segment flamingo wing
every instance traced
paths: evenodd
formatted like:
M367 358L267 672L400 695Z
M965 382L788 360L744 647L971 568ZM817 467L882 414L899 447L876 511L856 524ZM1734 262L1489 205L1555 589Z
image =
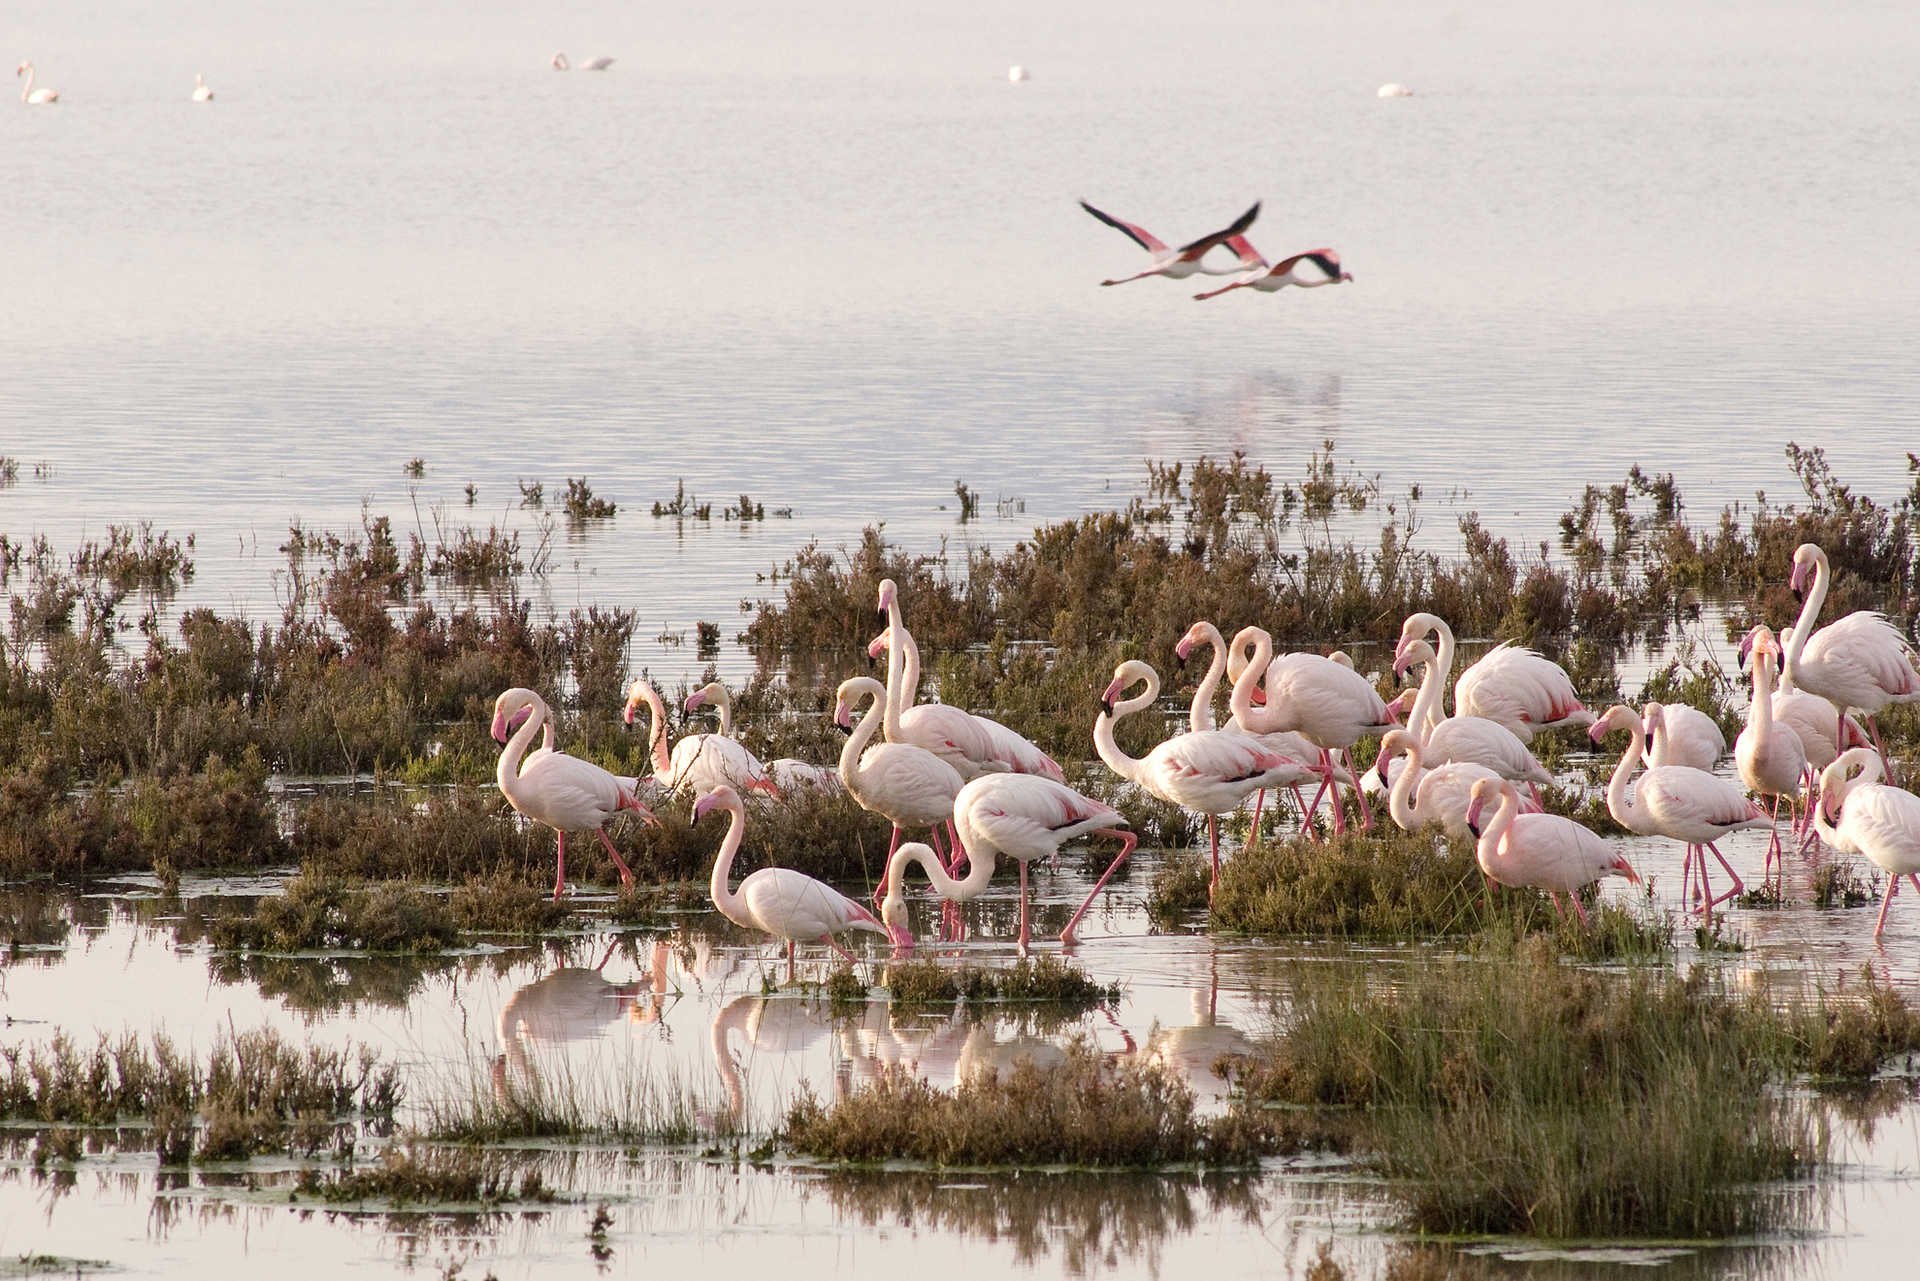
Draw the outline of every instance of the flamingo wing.
M521 802L515 806L539 821L563 831L601 827L620 805L623 795L631 797L632 791L622 791L621 780L592 763L558 752L550 752L531 762L519 775Z
M1224 243L1235 253L1244 268L1250 270L1264 268L1268 265L1263 255L1243 235L1235 235L1227 238Z
M1182 260L1197 261L1213 248L1226 243L1232 238L1241 236L1252 224L1257 217L1260 209L1260 202L1256 202L1228 227L1197 239L1181 248L1178 255Z
M1920 700L1920 670L1914 649L1884 615L1870 611L1856 611L1817 631L1807 642L1801 663L1830 670L1838 678L1836 685L1849 698L1872 698L1872 691L1879 690L1883 702ZM1867 706L1854 701L1853 706Z
M763 868L751 874L741 885L740 893L761 928L774 935L799 942L852 929L886 934L884 927L869 910L815 878L786 868Z
M1069 840L1097 828L1126 824L1124 818L1113 808L1050 779L1032 775L1004 774L984 776L967 784L955 802L956 822L963 830L969 849L980 839L993 849L1023 860L1045 856Z
M1425 748L1426 757L1436 763L1453 762L1477 763L1503 778L1540 784L1552 783L1552 775L1534 756L1526 744L1510 730L1496 721L1476 716L1456 716L1443 721L1430 735Z
M1081 200L1080 205L1084 210L1105 224L1122 232L1142 248L1157 255L1169 253L1169 247L1142 227L1117 219Z
M1881 785L1855 787L1846 797L1843 806L1843 826L1853 841L1855 849L1892 876L1920 873L1920 797L1896 787Z

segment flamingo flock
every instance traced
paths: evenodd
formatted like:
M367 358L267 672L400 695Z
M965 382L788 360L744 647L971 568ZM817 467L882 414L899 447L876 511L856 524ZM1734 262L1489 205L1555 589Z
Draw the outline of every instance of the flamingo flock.
M1266 630L1246 626L1230 640L1202 619L1173 646L1182 664L1203 646L1212 652L1184 728L1135 758L1118 744L1117 724L1159 704L1161 676L1137 658L1120 663L1097 699L1092 752L1127 787L1207 818L1213 892L1223 859L1219 820L1270 788L1291 789L1301 808L1300 839L1316 839L1318 807L1330 800L1330 832L1344 832L1349 797L1362 831L1375 821L1352 753L1365 738L1380 737L1377 774L1390 821L1409 832L1432 825L1471 839L1488 884L1540 889L1588 919L1579 893L1607 876L1641 879L1614 846L1577 821L1542 811L1540 787L1554 780L1530 746L1544 732L1585 728L1596 745L1623 731L1628 740L1605 791L1607 810L1628 831L1684 845L1681 899L1705 917L1746 888L1718 841L1734 831L1769 828L1765 876L1786 861L1776 816L1786 802L1804 853L1818 842L1874 861L1890 878L1875 937L1902 875L1920 892L1920 798L1893 786L1874 715L1895 703L1920 701L1920 654L1881 616L1861 613L1815 628L1831 570L1811 543L1795 554L1795 581L1811 572L1814 588L1790 635L1754 627L1740 647L1752 670L1753 701L1733 751L1738 782L1714 772L1728 749L1712 718L1679 704L1615 705L1596 715L1581 702L1565 669L1533 651L1504 642L1458 676L1452 717L1441 704L1458 646L1445 620L1424 611L1403 621L1392 662L1395 677L1420 669L1419 687L1387 702L1343 654L1277 653ZM645 801L690 794L695 816L723 808L732 820L712 870L712 900L728 918L788 943L824 943L851 957L836 937L850 931L883 934L896 949L913 947L906 908L909 874L916 869L943 905L942 936L962 937L958 906L984 892L1004 859L1020 865L1019 947L1030 944L1028 865L1081 838L1119 843L1105 871L1060 933L1065 944L1138 841L1118 807L1070 786L1058 761L1006 724L945 704L920 702L920 658L894 581L881 581L875 604L883 627L868 654L887 653L887 681L855 675L838 686L832 719L848 734L835 770L792 759L764 765L732 737L731 698L717 681L685 698L686 714L716 708L718 729L687 734L670 747L664 702L646 679L632 683L624 716L648 709L651 779L623 778L554 749L550 710L533 690L509 689L495 703L492 732L503 745L496 782L515 810L557 832L555 899L564 894L566 834L593 830L628 884L634 878L604 829L622 811L656 822ZM728 877L749 813L742 795L763 793L769 804L833 788L892 824L892 840L871 908L790 869L761 869L733 891ZM1216 724L1213 699L1228 679L1230 720ZM1728 882L1716 894L1709 855ZM1250 840L1260 840L1258 801ZM1298 789L1318 780L1311 802Z

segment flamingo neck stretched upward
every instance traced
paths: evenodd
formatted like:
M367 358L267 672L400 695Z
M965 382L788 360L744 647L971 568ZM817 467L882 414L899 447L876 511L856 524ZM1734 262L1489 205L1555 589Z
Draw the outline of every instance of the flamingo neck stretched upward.
M752 917L744 897L732 891L729 885L732 863L743 839L745 822L744 807L737 793L730 788L718 788L699 802L698 813L717 807L726 809L730 816L728 830L719 850L710 877L710 895L715 905L728 920L745 928L758 929L760 925Z
M1115 737L1115 726L1119 719L1151 706L1159 695L1160 683L1157 675L1148 664L1133 660L1122 665L1103 696L1094 732L1096 750L1102 761L1119 775L1137 783L1142 782L1147 772L1145 762L1127 755L1119 746ZM1141 694L1116 702L1114 696L1137 681L1145 681L1145 688Z

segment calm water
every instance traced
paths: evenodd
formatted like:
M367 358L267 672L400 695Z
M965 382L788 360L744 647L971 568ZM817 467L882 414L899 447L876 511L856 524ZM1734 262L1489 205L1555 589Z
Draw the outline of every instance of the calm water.
M174 13L110 0L9 6L0 42L63 94L51 110L0 100L6 307L0 318L0 449L22 473L0 496L0 532L73 544L133 518L197 537L193 600L271 618L287 525L344 529L368 506L407 532L497 521L539 539L518 484L583 475L622 512L582 536L556 525L547 602L638 607L637 660L670 677L696 660L650 638L709 617L730 625L766 570L810 537L837 544L877 519L910 545L1015 540L1036 522L1124 500L1147 460L1242 449L1289 478L1324 438L1393 493L1420 482L1434 498L1429 534L1445 543L1454 492L1502 532L1538 540L1583 483L1616 481L1630 463L1677 473L1694 511L1790 486L1784 442L1825 445L1843 477L1880 496L1901 488L1920 384L1911 353L1920 258L1912 82L1920 34L1905 7L1772 4L1207 6L866 3L813 11L756 0L705 6L338 4L268 18L233 0ZM1372 1270L1388 1211L1337 1168L1238 1182L951 1189L905 1176L880 1191L811 1174L599 1153L553 1177L615 1200L614 1271L781 1264L804 1276L873 1268L1261 1275L1298 1271L1331 1230ZM214 1176L168 1192L136 1156L88 1164L64 1193L14 1158L0 1167L0 1255L41 1250L154 1271L242 1277L296 1250L310 1273L480 1256L503 1277L581 1268L588 1208L492 1222L309 1218ZM72 1031L282 1024L319 1039L365 1038L429 1072L453 1073L503 1054L500 1015L562 961L589 968L600 943L437 970L404 1002L311 1010L220 970L114 896L51 961L5 972L6 1044ZM603 1075L671 1069L730 1106L714 1029L742 1060L741 1096L763 1116L802 1080L830 1092L891 1055L950 1080L968 1033L873 1018L836 1026L800 1001L758 1004L763 955L735 941L669 963L671 998L620 1004L620 1018L526 1021L507 1070L559 1054ZM1139 876L1100 915L1083 962L1129 986L1123 1008L1083 1029L1112 1053L1148 1053L1259 1030L1284 953L1145 933ZM1920 1147L1913 1106L1848 1144L1824 1231L1810 1240L1636 1257L1672 1276L1888 1272ZM1336 289L1192 302L1193 282L1095 287L1140 255L1073 205L1080 196L1180 241L1265 200L1253 239L1271 255L1332 244L1358 280ZM1897 911L1885 951L1867 946L1872 911L1733 914L1755 950L1733 964L1837 973L1869 959L1911 994L1920 917ZM722 502L743 491L795 515L759 526L675 525L644 514L677 480ZM955 479L1025 508L962 528L952 511ZM553 50L619 56L608 74L551 72ZM612 961L605 981L652 983L647 951ZM1678 859L1652 847L1633 854L1670 895ZM1537 1276L1596 1275L1590 1259L1530 1264ZM1383 80L1412 84L1414 98L1377 100ZM218 98L187 101L196 70Z

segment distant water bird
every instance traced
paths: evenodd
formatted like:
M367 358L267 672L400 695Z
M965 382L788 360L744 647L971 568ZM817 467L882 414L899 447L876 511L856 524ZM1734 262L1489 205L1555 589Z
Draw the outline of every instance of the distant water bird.
M1251 244L1244 236L1234 235L1225 242L1237 255L1236 269L1241 273L1241 278L1220 288L1193 295L1196 300L1210 299L1235 289L1251 288L1261 292L1276 292L1288 286L1313 288L1353 281L1353 276L1341 267L1339 256L1334 250L1325 247L1296 254L1271 264ZM1302 264L1310 265L1311 270L1301 271Z
M1010 82L1015 83L1023 82L1029 79L1029 72L1023 65L1015 64L1009 68L1007 75Z
M21 95L21 101L29 105L42 105L54 103L58 100L58 91L50 88L34 89L35 68L31 61L23 61L16 70L16 76L24 75L26 79Z
M1865 856L1889 875L1874 935L1876 941L1884 930L1887 910L1898 889L1900 876L1906 876L1916 892L1920 892L1920 796L1879 782L1882 763L1870 748L1853 748L1842 754L1823 773L1815 821L1821 836L1837 849ZM1857 765L1863 772L1851 781L1845 777ZM1840 814L1837 824L1828 816L1836 808Z
M1377 91L1377 96L1382 99L1408 96L1413 96L1413 90L1404 84L1397 82L1389 82L1381 85Z
M1480 827L1475 856L1484 874L1501 884L1547 891L1559 914L1561 893L1568 894L1583 924L1591 924L1579 898L1579 890L1609 875L1620 875L1637 884L1641 878L1613 845L1576 821L1555 814L1518 814L1518 794L1510 781L1486 778L1473 784L1467 822ZM1482 812L1490 803L1498 806L1491 819L1482 823Z
M206 85L202 73L196 73L196 85L191 96L194 102L207 102L213 100L214 94L210 87Z
M655 823L655 816L639 801L629 779L622 779L591 763L556 751L541 752L522 763L528 748L550 717L549 708L536 692L518 687L503 692L496 700L491 729L492 737L505 745L497 765L496 784L513 809L557 832L555 902L563 895L565 840L568 831L594 830L619 870L623 884L633 884L634 876L605 833L604 824L622 810L630 810Z
M603 71L610 67L616 59L608 56L597 56L584 61L578 69L592 71ZM551 59L551 65L555 70L564 71L573 69L564 52L556 52Z
M1827 555L1816 544L1804 543L1794 553L1790 584L1796 592L1802 590L1810 567L1814 579L1784 654L1785 669L1797 688L1825 697L1837 707L1835 740L1846 738L1838 714L1857 709L1864 714L1874 744L1887 768L1887 755L1874 716L1888 704L1920 701L1920 655L1880 612L1856 611L1816 631L1813 627L1829 591L1831 572Z
M1181 279L1197 274L1226 275L1244 269L1239 265L1215 268L1203 266L1201 261L1208 252L1247 230L1256 219L1260 209L1260 202L1256 202L1228 227L1200 238L1174 250L1140 226L1114 218L1082 200L1080 206L1101 222L1120 231L1154 256L1152 264L1148 269L1131 276L1101 281L1104 287L1153 276Z

